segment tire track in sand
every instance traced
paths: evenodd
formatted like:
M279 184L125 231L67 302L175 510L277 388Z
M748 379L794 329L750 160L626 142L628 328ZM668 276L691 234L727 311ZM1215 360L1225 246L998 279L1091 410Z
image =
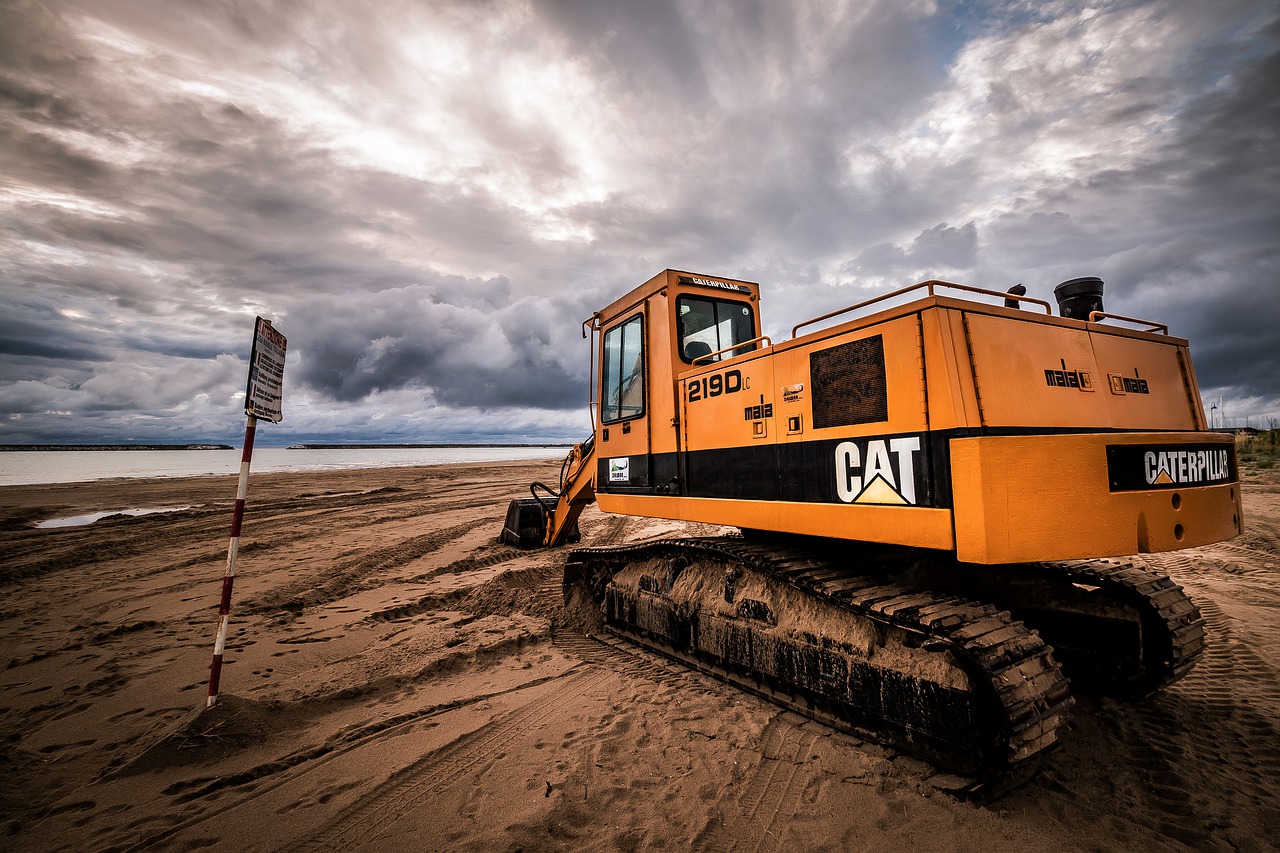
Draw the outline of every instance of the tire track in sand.
M1151 699L1101 713L1111 719L1122 766L1137 776L1142 784L1119 797L1135 801L1122 811L1157 835L1194 847L1232 845L1235 837L1250 837L1260 826L1280 827L1280 728L1274 708L1280 707L1280 669L1254 648L1261 634L1242 614L1250 613L1258 594L1274 589L1274 581L1256 566L1240 562L1232 551L1253 557L1246 549L1215 547L1210 554L1182 553L1146 555L1147 562L1176 577L1182 575L1205 620L1208 647L1189 675ZM1204 790L1220 792L1211 802L1198 794ZM1246 577L1251 584L1238 590L1233 579Z
M720 813L694 840L692 848L702 850L757 852L782 849L783 841L780 831L796 811L811 775L804 771L805 762L811 754L818 735L814 727L789 712L781 712L771 718L762 732L760 745L761 759L749 779L740 787L728 813Z
M294 847L301 851L328 851L368 845L375 841L404 816L419 809L423 803L457 783L464 775L539 727L549 719L573 706L581 695L607 678L608 672L588 670L568 676L562 689L542 700L535 700L496 719L484 726L421 758L397 772Z

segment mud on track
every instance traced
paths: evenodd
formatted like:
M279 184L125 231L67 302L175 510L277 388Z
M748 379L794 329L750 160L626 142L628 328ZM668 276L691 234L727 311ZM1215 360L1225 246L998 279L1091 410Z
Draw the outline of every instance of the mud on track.
M1080 696L1071 732L1034 781L986 807L959 802L945 792L950 781L918 761L844 735L613 639L590 637L564 622L559 583L563 552L522 552L494 542L507 501L533 479L554 479L559 464L500 464L252 477L220 704L202 711L235 486L233 477L0 488L0 725L0 836L6 849L610 850L655 848L737 850L829 849L926 850L1273 849L1280 828L1280 477L1257 478L1244 487L1248 533L1229 544L1147 560L1187 587L1208 622L1210 649L1190 676L1149 701L1123 704ZM592 510L583 517L584 542L597 544L683 531L684 524L604 516ZM88 527L35 530L28 522L104 510L182 505L184 512L106 519Z

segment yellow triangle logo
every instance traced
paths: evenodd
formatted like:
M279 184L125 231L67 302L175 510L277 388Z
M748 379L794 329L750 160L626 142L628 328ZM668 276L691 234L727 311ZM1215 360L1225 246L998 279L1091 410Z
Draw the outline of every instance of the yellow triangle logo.
M900 505L908 505L907 501L882 477L877 475L855 499L854 503Z
M1168 472L1162 469L1153 484L1171 484L1173 481Z

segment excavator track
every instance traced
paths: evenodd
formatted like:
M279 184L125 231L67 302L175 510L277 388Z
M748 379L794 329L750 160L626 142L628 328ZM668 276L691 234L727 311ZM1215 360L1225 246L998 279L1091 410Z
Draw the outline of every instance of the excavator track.
M794 545L726 538L658 539L626 545L574 549L565 566L565 598L570 607L585 592L612 631L847 731L919 756L943 768L973 778L972 791L1028 776L1040 756L1055 746L1073 700L1057 660L1039 635L997 608L952 595L935 593L885 578L899 564L844 558Z
M1205 648L1205 627L1198 608L1173 579L1128 559L1096 559L1076 561L1031 563L1008 566L983 566L951 562L935 562L911 573L916 582L941 590L959 590L1005 609L1041 634L1054 647L1056 656L1076 688L1124 698L1144 697L1186 675Z

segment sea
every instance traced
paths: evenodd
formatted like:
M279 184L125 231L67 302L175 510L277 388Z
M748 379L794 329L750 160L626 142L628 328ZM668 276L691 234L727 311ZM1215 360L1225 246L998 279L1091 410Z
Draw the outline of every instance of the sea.
M238 448L225 450L92 450L12 451L0 452L0 486L64 483L124 478L176 477L234 474L239 473L242 451ZM531 446L392 448L350 448L328 449L255 447L251 461L251 473L322 471L560 458L568 454L568 446Z

